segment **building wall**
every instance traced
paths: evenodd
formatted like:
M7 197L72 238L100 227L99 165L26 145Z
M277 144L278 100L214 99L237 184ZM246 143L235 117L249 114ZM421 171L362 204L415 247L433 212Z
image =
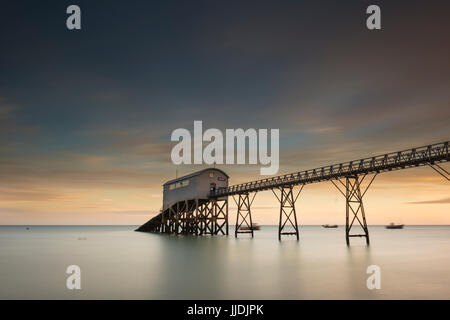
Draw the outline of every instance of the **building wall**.
M194 199L198 196L197 177L199 176L195 176L188 179L189 181L189 185L170 190L170 185L165 185L163 193L163 210L169 207L175 203L182 200L189 199ZM185 181L187 180L182 180Z
M208 198L208 197L210 190L210 186L211 182L216 184L216 188L219 187L219 188L228 186L228 178L219 171L217 171L212 169L201 173L198 177L199 178L198 183L198 190L199 198ZM222 180L218 180L219 176L225 179L224 181ZM213 177L210 177L210 173L213 173Z
M178 181L179 185L177 188L171 189L170 184L164 185L163 192L163 210L164 210L179 201L194 199L198 198L201 199L207 199L210 191L211 183L215 183L217 188L228 187L228 177L219 171L214 169L208 169L197 175L184 180ZM187 179L190 182L186 185ZM213 176L210 176L211 172Z

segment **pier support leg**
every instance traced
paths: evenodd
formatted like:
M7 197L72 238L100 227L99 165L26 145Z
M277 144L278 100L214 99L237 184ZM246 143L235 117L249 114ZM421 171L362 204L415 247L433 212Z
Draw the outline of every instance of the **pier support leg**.
M229 227L228 210L228 197L226 197L225 203L226 201L225 207L226 223L226 234L228 237L229 233Z
M206 227L205 229L207 234L213 235L214 233L215 216L214 215L214 203L210 201L206 203L206 220L205 218L206 223Z
M240 233L246 233L251 234L252 238L254 236L253 229L251 210L251 203L253 202L254 198L250 202L249 193L243 194L238 194L238 202L233 196L233 198L237 205L236 227L235 232L235 238Z
M170 233L176 233L176 229L178 222L179 205L181 204L177 203L174 207L172 211L171 213L170 211Z
M215 235L219 234L228 235L228 199L226 198L223 200L213 200L212 203L214 208L213 213L215 218L214 219L214 233Z
M186 207L187 209L187 204L185 200L183 203L184 204L180 204L181 208L178 213L177 230L177 234L184 234L186 229L186 224L187 212Z
M194 199L196 200L192 201L191 207L189 211L190 215L192 218L191 232L192 232L196 235L198 235L200 230L199 225L198 209L199 201L198 199Z
M346 177L346 241L348 246L350 242L350 237L365 237L367 245L370 244L368 227L366 221L364 208L362 195L360 189L360 183L357 175L352 177ZM362 229L363 234L351 234L351 230L353 226L355 221L357 221Z
M166 231L167 218L166 213L168 211L164 211L162 212L161 213L161 227L160 225L159 229L161 233L165 233Z
M182 229L181 233L184 234L191 234L192 232L192 225L195 220L193 206L192 206L195 202L191 200L185 200L184 203L184 209L181 215L181 219L180 224L182 227Z
M365 215L365 212L363 202L363 197L371 185L377 174L374 175L365 190L361 193L361 185L367 174L360 179L358 175L351 176L347 176L345 183L338 179L341 185L345 186L345 194L338 186L335 182L331 181L336 187L346 198L346 242L349 246L351 237L365 237L367 246L370 244L369 233ZM352 228L355 226L355 221L362 231L362 233L351 233Z
M445 179L448 181L450 181L450 174L446 169L442 167L438 164L433 162L428 164L431 168L439 174Z
M298 241L299 239L299 232L297 218L296 214L295 203L298 197L304 186L303 184L294 199L293 185L290 186L284 186L279 188L281 192L279 199L274 190L272 190L275 195L280 203L280 209L279 224L278 237L281 242L282 235L295 235Z
M183 202L178 202L176 206L176 210L175 214L173 218L173 233L177 234L178 235L180 228L180 223L182 218L183 212Z
M206 204L202 203L199 203L197 207L197 214L198 234L201 235L202 235L206 233L206 216L205 211Z
M184 204L184 208L183 215L184 216L183 223L184 227L183 232L183 234L195 234L196 228L195 204L195 200L185 200Z

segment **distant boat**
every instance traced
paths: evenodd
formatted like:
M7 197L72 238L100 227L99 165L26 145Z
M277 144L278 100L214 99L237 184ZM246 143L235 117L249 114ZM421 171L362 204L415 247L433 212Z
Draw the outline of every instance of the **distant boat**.
M253 223L252 227L244 226L245 227L240 227L239 230L245 231L249 231L253 229L253 231L260 230L261 227L256 223Z
M338 225L332 225L326 224L321 226L324 228L338 228Z
M386 229L403 229L404 225L405 224L398 224L390 223L390 224L386 226L385 225Z

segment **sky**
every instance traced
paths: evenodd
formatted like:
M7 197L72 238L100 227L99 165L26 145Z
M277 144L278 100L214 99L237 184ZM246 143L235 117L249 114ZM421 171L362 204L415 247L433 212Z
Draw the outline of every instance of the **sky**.
M192 129L194 120L202 120L204 128L275 128L280 130L280 174L309 169L325 165L449 140L450 136L450 4L446 1L375 1L381 8L382 29L373 31L366 29L366 7L374 3L367 1L124 1L18 1L3 3L0 15L0 224L102 224L140 225L155 215L162 206L162 184L178 175L187 174L205 167L201 165L173 165L169 154L176 143L170 141L171 132L177 128ZM368 224L385 224L393 221L408 224L450 224L449 183L428 167L380 174L364 198ZM345 223L345 201L330 182L306 186L297 203L299 224ZM276 224L280 212L276 198L268 191L257 195L253 209L253 220L261 224ZM230 175L230 185L260 178L259 165L217 165ZM72 3L81 7L81 30L68 30L66 9ZM234 221L236 207L230 204L230 222Z

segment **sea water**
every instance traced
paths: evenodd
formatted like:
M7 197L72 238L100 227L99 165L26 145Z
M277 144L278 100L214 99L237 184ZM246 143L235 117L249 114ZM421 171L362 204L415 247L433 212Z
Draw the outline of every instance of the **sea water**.
M300 242L289 236L279 243L277 226L262 226L261 231L255 231L253 240L247 234L234 239L234 230L230 227L230 236L173 236L134 232L135 226L30 226L28 231L25 226L0 226L0 299L450 299L450 226L408 226L400 230L388 230L381 226L369 226L371 245L366 247L364 239L352 238L350 248L346 245L344 227L326 229L319 226L300 226ZM69 275L66 271L69 265L78 265L81 271L81 290L69 290L65 284ZM367 285L367 268L372 265L379 266L381 289L369 289Z

